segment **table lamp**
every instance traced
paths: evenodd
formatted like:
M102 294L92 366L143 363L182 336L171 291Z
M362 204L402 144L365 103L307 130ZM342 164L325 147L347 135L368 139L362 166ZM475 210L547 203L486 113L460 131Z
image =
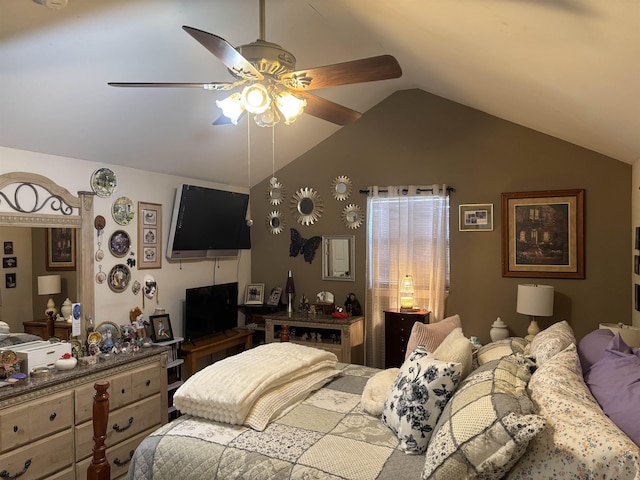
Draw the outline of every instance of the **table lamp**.
M517 298L517 313L531 316L531 321L527 331L528 335L524 338L530 342L540 331L535 317L547 317L553 315L554 292L554 287L546 285L528 284L522 285L518 285Z
M405 275L402 279L399 292L400 294L400 302L401 310L409 310L413 309L413 303L414 291L413 280L411 275Z
M295 293L295 288L291 270L289 270L285 288L285 293L287 293L288 303L287 311L290 315L293 311L293 296Z
M37 276L38 286L38 295L49 295L47 306L44 314L48 317L54 317L58 311L54 303L53 295L61 293L61 275L49 275L45 276Z

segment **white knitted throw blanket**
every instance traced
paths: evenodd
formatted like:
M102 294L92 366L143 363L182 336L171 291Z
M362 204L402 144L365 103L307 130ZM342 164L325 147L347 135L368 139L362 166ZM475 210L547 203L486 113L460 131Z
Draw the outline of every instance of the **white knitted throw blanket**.
M254 403L262 394L285 383L321 369L329 367L335 368L337 361L336 355L327 351L287 342L262 345L219 361L197 372L186 380L174 395L174 405L183 413L231 424L242 424Z

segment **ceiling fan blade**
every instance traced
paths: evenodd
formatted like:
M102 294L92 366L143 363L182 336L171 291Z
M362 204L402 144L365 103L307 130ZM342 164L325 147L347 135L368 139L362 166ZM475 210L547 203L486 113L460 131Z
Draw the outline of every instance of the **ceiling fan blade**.
M295 91L310 90L328 87L398 78L402 75L402 70L396 59L389 54L352 61L291 72L282 76L282 82Z
M108 86L121 87L141 87L145 88L149 87L154 88L199 88L209 90L228 90L235 87L237 83L223 82L199 83L158 83L124 82L108 82Z
M338 104L312 94L304 92L296 92L296 96L301 96L307 100L307 104L304 110L305 113L342 126L352 123L361 117L361 113Z
M218 36L189 26L183 26L182 28L214 55L230 70L236 75L241 78L255 80L261 80L265 77L229 43L225 40Z

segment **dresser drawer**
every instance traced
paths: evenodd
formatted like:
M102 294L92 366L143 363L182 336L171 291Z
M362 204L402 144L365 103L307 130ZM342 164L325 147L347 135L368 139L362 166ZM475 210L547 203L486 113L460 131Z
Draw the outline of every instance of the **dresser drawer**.
M0 414L0 452L5 452L13 448L62 430L73 425L73 399L71 391L46 397L42 400L36 401L27 405L19 406L3 410Z
M133 404L111 412L109 416L107 427L107 437L105 443L107 447L113 446L142 432L153 427L159 426L162 422L162 404L160 394L152 396ZM76 461L79 461L92 454L93 444L93 427L91 421L76 427Z
M71 427L65 431L14 450L0 456L0 467L11 475L6 478L18 478L22 480L31 480L57 478L59 477L51 475L59 471L63 478L68 478L68 471L60 472L67 467L71 466L73 462L73 433Z

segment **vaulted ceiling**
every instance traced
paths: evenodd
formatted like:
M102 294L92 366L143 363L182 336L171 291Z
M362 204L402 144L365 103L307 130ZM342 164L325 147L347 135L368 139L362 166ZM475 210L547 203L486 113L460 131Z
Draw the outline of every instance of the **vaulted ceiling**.
M64 9L50 9L32 0L1 0L0 9L0 145L242 186L255 184L343 127L304 114L294 124L265 130L244 119L237 125L212 126L220 114L214 102L229 93L192 89L127 89L108 87L107 82L217 82L233 80L222 63L181 28L184 24L221 36L234 46L255 41L260 33L258 0L70 0ZM640 159L640 3L636 0L398 0L266 0L265 39L283 46L297 57L297 70L383 54L395 55L403 70L402 78L317 90L318 95L363 113L395 91L415 87L630 163Z

